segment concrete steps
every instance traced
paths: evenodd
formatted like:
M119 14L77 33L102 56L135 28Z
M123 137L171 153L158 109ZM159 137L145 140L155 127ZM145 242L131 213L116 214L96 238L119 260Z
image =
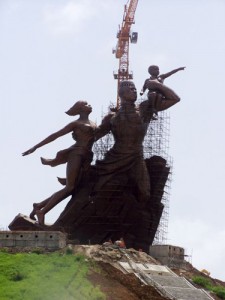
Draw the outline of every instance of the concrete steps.
M141 281L147 285L154 286L158 291L161 294L172 300L208 300L213 299L207 292L201 289L198 289L183 277L180 277L174 273L171 269L166 266L143 263L133 261L131 257L126 253L126 250L120 251L126 254L127 262L119 262L120 267L127 273L134 273Z
M192 284L185 279L185 278L172 275L168 276L169 275L152 275L148 274L146 279L149 278L149 283L154 283L158 290L160 290L163 294L167 296L171 299L182 300L206 300L213 299L212 297L203 290L195 288Z

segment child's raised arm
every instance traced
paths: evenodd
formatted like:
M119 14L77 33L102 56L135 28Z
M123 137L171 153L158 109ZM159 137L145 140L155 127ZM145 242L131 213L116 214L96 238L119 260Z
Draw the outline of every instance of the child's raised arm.
M161 78L164 79L172 75L177 72L185 69L187 67L181 67L176 69L175 69L167 73L163 74L160 75Z

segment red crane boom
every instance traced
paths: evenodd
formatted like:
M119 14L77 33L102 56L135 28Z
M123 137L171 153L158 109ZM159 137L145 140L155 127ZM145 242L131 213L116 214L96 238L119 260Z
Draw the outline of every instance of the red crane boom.
M118 89L121 81L126 80L133 79L133 75L132 72L129 72L129 42L134 43L138 42L137 41L137 36L138 36L137 32L133 32L131 35L131 27L133 23L134 25L134 17L136 9L138 2L138 0L128 0L128 2L126 6L125 4L123 19L122 23L121 28L119 26L119 30L117 36L118 40L117 45L115 50L113 50L113 53L115 53L116 58L119 59L119 66L118 73L114 73L114 78L118 80L117 91L117 108L119 105Z

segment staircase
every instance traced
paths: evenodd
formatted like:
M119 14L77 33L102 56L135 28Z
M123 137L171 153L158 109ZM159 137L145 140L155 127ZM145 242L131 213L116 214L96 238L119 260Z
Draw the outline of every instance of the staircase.
M176 275L172 270L165 266L146 263L140 263L134 262L130 256L126 252L126 250L121 250L125 255L127 259L127 262L119 262L119 265L122 270L127 273L134 273L144 284L154 286L160 294L172 300L206 300L213 299L205 290L196 288L188 281L183 277Z

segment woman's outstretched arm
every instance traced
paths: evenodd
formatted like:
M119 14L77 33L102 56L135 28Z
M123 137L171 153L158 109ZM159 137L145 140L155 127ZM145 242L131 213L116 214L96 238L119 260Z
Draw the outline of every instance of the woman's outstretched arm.
M39 143L34 146L28 150L22 153L22 156L24 156L28 155L32 153L37 149L49 143L66 134L72 131L73 131L76 126L76 121L74 121L58 131L50 135Z

